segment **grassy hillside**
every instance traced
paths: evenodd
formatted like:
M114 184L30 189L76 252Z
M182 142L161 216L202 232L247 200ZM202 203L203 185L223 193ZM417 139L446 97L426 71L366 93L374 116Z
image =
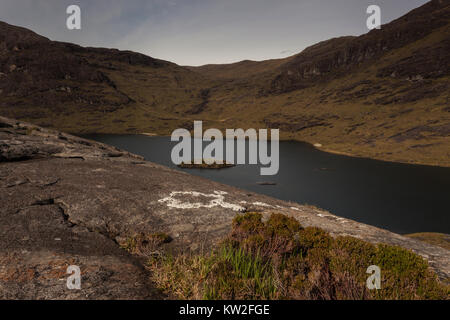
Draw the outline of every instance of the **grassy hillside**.
M324 150L359 156L395 161L450 166L450 1L434 0L381 28L359 37L345 37L333 39L317 44L290 58L258 62L246 61L228 65L211 65L200 67L183 67L136 53L105 49L83 48L75 45L50 41L27 30L0 23L0 114L73 133L145 133L168 134L178 127L191 128L194 120L203 120L206 127L224 128L280 128L282 139L295 139L323 145Z

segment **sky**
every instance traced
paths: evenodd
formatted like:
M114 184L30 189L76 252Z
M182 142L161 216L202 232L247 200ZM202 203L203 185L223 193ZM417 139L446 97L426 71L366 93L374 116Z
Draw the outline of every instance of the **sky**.
M360 35L368 32L366 21L369 16L366 12L368 6L374 4L380 6L383 25L424 4L427 0L78 0L0 0L0 21L28 28L52 40L76 43L85 46L115 48L135 51L157 58L174 62L180 65L190 65L194 66L207 64L230 63L245 60L262 60L286 57L297 53L315 43L335 37L347 35ZM81 30L68 30L66 26L66 8L70 5L78 5L81 9Z

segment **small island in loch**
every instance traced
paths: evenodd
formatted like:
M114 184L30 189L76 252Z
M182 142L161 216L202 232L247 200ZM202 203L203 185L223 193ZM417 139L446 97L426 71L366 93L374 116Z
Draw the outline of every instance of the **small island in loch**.
M211 162L206 159L202 159L202 163L195 163L195 161L189 162L191 163L185 163L183 162L177 166L180 168L187 169L221 169L235 167L235 165L231 163L220 161L215 161Z

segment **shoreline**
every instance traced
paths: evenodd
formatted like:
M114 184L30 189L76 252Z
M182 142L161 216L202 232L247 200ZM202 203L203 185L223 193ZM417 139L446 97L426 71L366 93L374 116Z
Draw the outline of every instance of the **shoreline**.
M441 168L450 168L450 164L448 165L439 164L426 162L418 161L409 162L404 160L389 160L377 157L361 156L335 150L323 148L319 148L312 146L316 149L327 153L338 155L362 159L373 160L392 163L409 165L422 166L434 167ZM303 141L297 141L300 142L305 142Z
M314 143L299 139L291 138L280 138L279 141L282 142L297 142L306 144L315 149L326 153L343 156L361 159L380 161L389 163L409 165L420 166L424 166L442 168L450 168L450 163L430 162L415 160L409 160L411 161L403 160L388 159L381 157L376 157L353 154L343 151L336 150L328 148L323 145L320 147L315 146L318 142ZM146 132L140 133L111 133L91 132L87 133L71 132L67 132L73 135L82 137L92 135L137 135L144 136L152 138L161 137L165 137L169 138L172 136L167 134L147 133ZM52 130L58 130L53 128L52 128Z
M392 161L361 156L357 156L353 155L343 152L336 151L317 146L312 143L300 140L290 139L280 139L280 141L289 142L295 142L304 144L319 151L325 152L331 154L341 155L346 157L357 158L361 159L378 161L387 162L395 164L411 165L416 166L426 166L431 167L431 166L427 164L417 163L412 163L396 161ZM139 133L141 134L124 134L129 136L138 135L154 137L169 138L170 140L170 135L162 135ZM424 229L415 233L443 234L447 235L446 233L434 232ZM408 233L398 233L404 236L408 236ZM440 166L434 166L433 167L448 168ZM320 210L327 210L319 208L317 208Z
M420 161L412 160L413 161L399 160L387 159L379 157L375 157L360 155L353 154L346 152L327 148L319 143L313 143L303 140L291 138L285 138L287 139L280 138L279 142L297 142L306 144L315 149L326 153L343 156L361 159L381 161L391 163L410 165L425 166L431 167L446 168L450 168L450 164L446 165L441 163ZM129 135L140 135L150 137L171 137L171 135L162 135L154 133L137 133L135 134L126 134ZM104 134L102 133L89 133L92 134ZM113 135L122 135L120 134L112 134ZM319 144L322 146L315 146Z

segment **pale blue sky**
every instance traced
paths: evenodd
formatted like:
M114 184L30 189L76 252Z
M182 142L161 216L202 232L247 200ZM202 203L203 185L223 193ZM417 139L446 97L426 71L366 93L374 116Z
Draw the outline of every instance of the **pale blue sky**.
M333 37L347 35L359 35L367 32L366 21L367 17L366 10L371 3L381 6L383 23L388 22L427 2L423 0L168 0L40 0L0 0L0 20L12 24L26 27L53 40L77 43L86 46L117 48L135 51L183 65L199 65L213 63L227 63L245 60L260 60L285 57L299 52L308 46ZM66 29L66 7L71 4L80 5L82 12L82 30L70 31Z

